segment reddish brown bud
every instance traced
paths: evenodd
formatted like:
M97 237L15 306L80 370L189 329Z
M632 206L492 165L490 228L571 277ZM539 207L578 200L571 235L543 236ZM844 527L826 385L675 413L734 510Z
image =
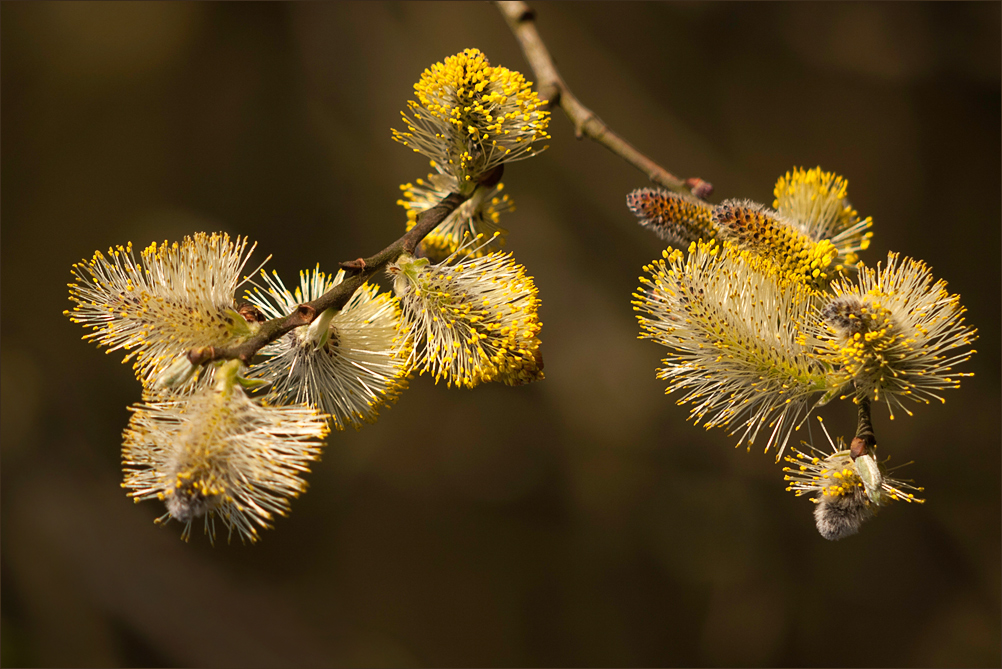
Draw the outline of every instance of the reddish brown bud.
M187 354L189 361L194 365L199 365L215 358L215 348L211 346L192 348Z
M361 257L355 260L345 261L340 263L340 267L346 271L352 273L360 272L365 270L367 266L365 260Z
M262 323L266 320L262 312L255 306L249 303L240 303L237 308L237 310L245 319L248 323Z
M712 194L714 185L699 178L687 178L684 183L690 190L693 195L699 199L704 200Z
M869 445L867 440L859 437L854 437L850 445L850 451L852 459L854 460L863 455L867 454L869 450Z

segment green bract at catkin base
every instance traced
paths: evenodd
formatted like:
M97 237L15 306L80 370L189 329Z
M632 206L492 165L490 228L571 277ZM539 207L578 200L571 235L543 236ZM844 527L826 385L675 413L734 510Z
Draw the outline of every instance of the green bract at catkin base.
M793 448L793 455L784 458L793 467L784 467L785 480L789 482L787 489L799 496L811 494L816 507L814 513L818 532L827 539L837 540L857 533L862 523L874 516L878 508L896 501L924 503L923 499L917 498L912 491L920 492L924 489L888 477L873 455L867 454L854 458L841 439L836 447L822 421L821 424L833 452L827 454L811 446L812 455Z

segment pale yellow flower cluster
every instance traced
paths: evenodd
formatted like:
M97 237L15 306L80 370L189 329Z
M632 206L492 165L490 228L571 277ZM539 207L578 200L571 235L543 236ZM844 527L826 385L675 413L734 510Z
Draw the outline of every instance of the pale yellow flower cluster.
M97 251L91 259L72 266L75 282L69 285L73 309L65 312L70 320L95 330L84 337L108 348L108 352L124 349L128 352L123 362L136 358L135 371L147 390L155 389L158 379L181 354L194 347L221 345L245 338L253 334L255 327L236 311L233 296L241 282L240 274L255 246L247 247L247 240L239 238L233 241L224 233L197 233L179 243L151 244L136 258L131 244L110 249L107 254ZM184 390L191 391L195 386L194 381L184 383Z
M268 360L251 368L247 376L271 382L269 400L276 402L303 403L317 407L330 416L335 427L342 430L349 423L357 429L365 422L375 422L379 408L393 404L407 385L408 370L405 363L410 347L409 340L399 332L400 309L397 299L367 283L356 291L342 309L321 314L310 327L299 327L261 350ZM345 274L342 269L334 276L325 275L318 267L311 272L300 272L300 285L293 293L288 290L277 275L261 274L267 286L266 292L258 288L247 297L267 318L280 318L295 310L298 305L319 298L344 280Z
M647 266L634 300L643 338L652 339L669 349L657 376L669 382L668 392L684 392L678 403L691 403L694 422L727 428L749 444L764 435L767 449L776 446L778 461L792 435L815 409L837 396L850 397L858 404L885 401L892 418L905 399L927 402L946 388L956 388L964 375L953 368L971 357L976 331L963 322L964 309L924 263L890 253L886 262L875 269L863 265L857 253L870 245L872 220L861 218L846 199L846 180L817 168L792 170L776 182L774 210L749 201L729 200L717 206L661 190L639 189L628 196L627 204L645 226L667 240L688 245L688 254L669 247L663 258ZM813 459L800 453L793 459L805 474L793 474L791 489L800 494L814 492L819 531L830 539L854 533L875 507L899 499L916 500L897 483L883 476L872 452L835 450L835 454Z
M307 405L269 406L249 399L235 378L240 362L232 361L221 368L216 386L203 389L189 397L148 402L132 407L133 414L125 434L123 453L125 480L123 485L137 502L154 498L164 501L168 511L158 522L174 519L183 524L182 538L188 539L194 520L202 517L206 534L214 540L218 518L230 539L235 531L242 540L257 541L259 528L268 528L275 516L287 515L290 500L307 489L302 477L319 457L323 437L327 434L326 416Z
M407 212L406 230L412 230L422 215L452 193L466 194L469 199L426 235L413 256L404 255L388 266L402 310L402 327L411 346L408 368L452 385L470 388L487 381L518 385L543 378L540 348L537 291L533 281L511 255L500 252L507 231L499 225L500 215L515 208L494 171L504 165L539 153L537 143L548 138L549 113L520 73L492 65L478 49L467 49L425 70L415 88L417 101L410 101L403 117L407 131L392 130L394 139L429 158L437 173L401 186L403 197L398 202Z
M124 485L135 500L161 499L168 512L157 521L178 520L186 540L198 518L212 540L220 523L228 536L256 542L259 531L289 511L289 500L305 490L304 476L319 455L329 428L360 427L397 400L412 374L428 373L450 385L469 387L492 381L514 386L542 379L537 290L522 266L495 250L504 243L499 215L514 208L497 177L503 164L531 156L546 133L549 115L520 73L490 65L480 52L472 48L428 69L415 88L420 102L411 102L407 133L394 132L394 138L432 157L437 174L403 187L408 232L425 213L456 192L466 200L419 242L420 259L404 254L389 264L397 296L364 282L339 307L323 308L347 279L347 273L301 272L299 286L290 291L276 273L265 274L240 303L235 294L247 278L240 276L254 247L224 234L198 233L175 244L152 245L135 257L131 245L116 247L73 266L70 319L94 330L84 337L112 350L125 349L144 388L143 402L136 405L123 439ZM301 313L309 314L306 324L285 318ZM443 261L431 266L429 256Z

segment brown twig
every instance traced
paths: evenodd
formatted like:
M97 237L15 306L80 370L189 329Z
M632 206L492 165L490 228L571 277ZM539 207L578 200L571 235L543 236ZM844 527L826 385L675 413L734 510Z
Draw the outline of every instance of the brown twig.
M468 199L468 195L450 193L435 206L423 212L413 228L386 248L371 257L340 263L349 275L342 282L316 300L299 305L295 311L285 317L272 319L261 324L259 331L252 337L238 344L224 347L203 347L188 351L188 359L196 365L224 359L239 359L248 364L261 348L297 327L309 324L327 308L342 308L358 288L371 276L404 253L413 254L418 243L450 214ZM492 174L485 178L485 182L500 179L500 174Z
M857 393L855 400L858 407L856 434L850 445L851 456L854 460L860 456L871 452L876 444L875 436L873 430L871 412L871 403L869 397L862 393Z
M653 183L677 192L689 193L704 201L713 191L713 185L699 178L679 179L636 149L612 130L575 97L559 74L549 53L536 28L534 11L523 1L499 1L495 3L510 27L537 79L537 89L541 98L547 100L550 107L559 106L573 123L577 139L587 137L602 145L647 175Z

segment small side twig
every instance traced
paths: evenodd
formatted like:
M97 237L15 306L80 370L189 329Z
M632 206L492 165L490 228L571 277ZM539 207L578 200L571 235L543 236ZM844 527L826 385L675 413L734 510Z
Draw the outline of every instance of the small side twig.
M858 409L856 434L850 445L851 456L854 460L864 454L871 453L872 449L876 446L876 442L872 424L871 409L871 403L868 395L858 393L855 399Z
M512 31L537 79L537 87L540 97L547 100L550 107L560 106L573 124L577 138L587 137L602 145L647 175L653 183L680 193L689 193L704 201L713 191L713 185L699 178L680 179L640 152L607 126L596 114L586 107L575 97L559 74L549 53L536 28L534 11L522 0L507 1L497 0L496 4Z
M246 365L261 348L297 327L309 324L326 309L343 307L359 287L371 276L404 253L413 254L418 243L447 217L469 198L468 194L450 193L435 206L423 212L413 228L386 248L371 257L340 263L349 275L342 282L317 299L300 305L290 315L265 321L254 336L236 345L223 347L203 347L188 351L188 359L195 365L205 364L214 360L241 359ZM488 175L488 180L498 175Z

